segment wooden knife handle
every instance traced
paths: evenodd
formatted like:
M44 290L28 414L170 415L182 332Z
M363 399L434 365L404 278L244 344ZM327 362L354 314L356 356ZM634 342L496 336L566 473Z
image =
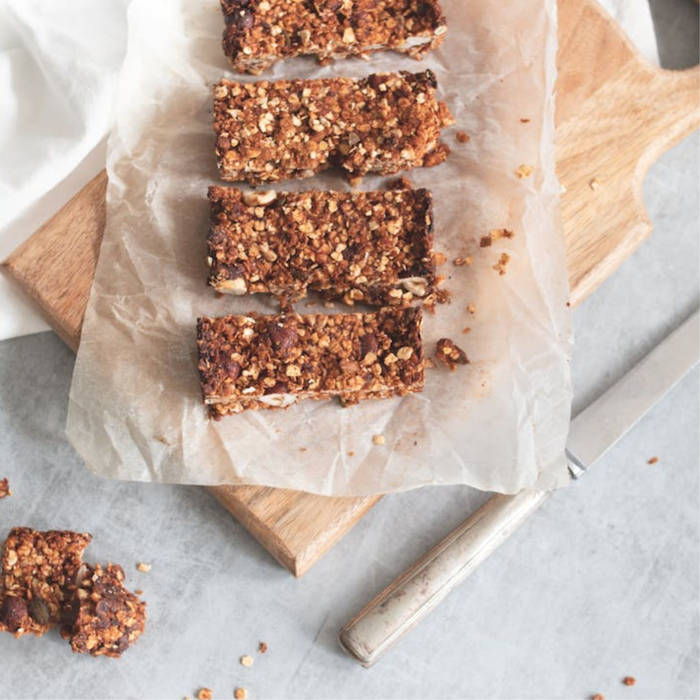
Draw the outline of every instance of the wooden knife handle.
M385 651L435 607L447 594L470 574L544 502L551 492L547 491L523 491L513 496L495 495L459 526L389 585L361 610L340 632L340 643L347 652L365 666L372 666Z

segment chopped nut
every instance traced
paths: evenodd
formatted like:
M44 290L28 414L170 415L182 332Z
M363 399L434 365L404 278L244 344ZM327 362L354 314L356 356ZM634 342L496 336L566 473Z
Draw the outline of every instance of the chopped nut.
M196 696L198 700L211 700L213 696L212 690L208 688L204 687L198 691Z
M411 358L413 354L413 349L409 346L402 346L397 352L397 356L399 360L407 360Z
M532 173L534 171L534 167L526 164L521 164L515 171L516 176L520 179L529 177Z
M453 264L458 267L466 265L471 265L472 263L472 259L469 255L465 257L458 257L453 260Z
M374 444L377 445L384 445L385 443L385 438L383 435L379 434L375 434L372 439Z
M599 179L597 178L592 178L594 179L590 180L589 185L590 189L594 191L598 190L601 184Z
M245 700L247 697L247 691L246 689L241 687L237 687L234 692L234 698L237 700Z
M467 143L471 140L469 136L466 132L460 131L456 133L456 138L458 142L463 143Z
M460 348L449 338L442 338L437 341L436 358L448 366L450 370L454 370L457 364L468 364L469 360L465 352Z
M502 253L499 258L498 262L491 267L498 272L501 276L506 274L506 266L510 260L510 256L506 253Z
M266 653L268 649L268 645L264 642L260 642L259 645L258 649L259 653L264 654ZM354 452L349 452L350 456L354 455Z
M650 465L656 464L659 460L659 458L655 456L651 458L650 458L647 463Z
M633 677L631 676L627 676L623 678L623 684L627 686L631 686L635 685L636 681L637 680Z
M253 665L254 661L253 657L249 655L245 655L240 658L240 664L246 667L249 667Z
M0 499L7 497L12 495L12 493L9 486L9 482L7 478L2 478L4 479L0 479Z
M148 572L152 569L151 564L145 563L140 561L137 565L137 569L142 572Z

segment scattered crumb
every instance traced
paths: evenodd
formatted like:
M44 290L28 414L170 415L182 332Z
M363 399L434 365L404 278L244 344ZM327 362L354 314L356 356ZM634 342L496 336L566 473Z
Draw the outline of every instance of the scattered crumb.
M249 655L245 655L240 658L240 664L246 667L249 667L253 665L254 661L253 657Z
M428 357L426 357L424 363L426 369L431 369L435 367L435 363L433 362L432 358Z
M466 308L467 312L468 312L471 314L475 314L476 310L476 306L472 303L470 303Z
M239 687L235 689L234 694L234 698L237 700L245 700L247 697L247 692L245 688Z
M444 304L451 303L452 293L447 289L441 289L436 292L436 301L440 304ZM436 283L438 284L445 280L438 281L439 278L436 278Z
M631 686L635 685L636 681L635 677L630 676L626 676L623 680L623 684L627 686Z
M465 352L460 348L449 338L442 338L437 341L436 358L448 366L450 370L454 370L457 364L468 364L469 360Z
M494 270L498 271L499 275L505 275L506 271L506 266L510 260L510 256L506 253L502 253L499 258L498 262L492 266Z
M443 253L439 252L434 252L433 255L433 259L436 266L439 266L444 265L447 259L445 255Z
M4 479L0 479L0 499L7 497L12 495L12 493L9 486L9 482L7 478L2 478Z
M438 285L442 284L446 279L447 278L443 275L437 275L435 279L435 284Z
M299 451L304 452L306 452L308 448L304 447L300 447L299 450Z
M335 308L335 304L333 302L329 301L324 301L323 304L324 308Z
M196 696L198 700L211 700L213 695L211 689L204 687L198 691Z
M598 190L601 184L599 179L597 178L593 178L589 183L589 185L590 189L594 191Z
M385 443L385 438L384 436L380 434L375 434L372 439L374 444L377 445L384 445Z
M520 118L520 122L523 123L529 123L531 120L528 118Z
M139 596L143 594L143 590L141 589L135 589L134 593Z
M354 451L351 450L347 453L349 457L353 457L355 455ZM260 652L263 653L265 652Z
M598 693L592 696L592 700L605 700L605 699L604 695Z
M412 189L412 182L405 176L401 176L401 177L393 179L387 182L386 187L390 190L401 190Z
M266 653L268 649L268 645L264 642L260 642L259 645L258 649L259 653L264 654ZM349 453L351 457L355 454L352 451Z
M534 171L534 167L526 164L521 164L515 171L516 176L520 179L529 177L532 173Z
M352 177L348 179L349 184L353 187L358 187L362 182L362 177Z
M149 572L152 568L150 564L142 562L137 563L137 569L142 572Z
M467 143L471 140L470 139L469 135L465 132L459 130L456 134L456 138L459 143Z
M464 257L458 257L453 260L453 264L458 267L466 265L471 265L472 263L472 259L469 255Z
M650 465L656 464L659 460L660 459L656 456L655 456L651 458L646 462Z
M571 307L571 305L570 301L567 301L566 304L567 309L569 307Z
M465 327L462 331L463 334L467 334L471 332L471 328L469 327Z
M480 241L480 247L488 247L492 245L492 243L502 238L512 239L514 235L513 231L503 228L499 229L493 229L489 231L488 235L482 237Z

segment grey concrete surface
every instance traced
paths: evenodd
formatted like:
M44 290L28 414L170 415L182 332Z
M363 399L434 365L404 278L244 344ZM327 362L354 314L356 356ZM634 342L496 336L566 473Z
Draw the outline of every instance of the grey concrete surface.
M250 698L583 698L599 692L609 698L698 698L699 692L698 602L700 555L698 370L691 374L582 480L554 497L470 579L370 671L358 667L338 650L335 633L355 610L486 498L467 488L424 489L385 498L339 545L301 580L295 580L273 562L257 543L200 488L107 482L90 475L64 439L63 430L73 356L52 333L44 333L0 344L0 475L10 477L14 495L0 504L0 531L18 523L40 528L89 529L95 537L87 559L123 563L131 588L142 588L149 607L149 625L143 639L119 661L74 656L54 630L43 639L0 637L0 698L175 698L193 695L200 686L212 687L216 698L231 698L235 686L247 687ZM574 363L576 410L595 398L698 305L699 135L694 133L652 167L645 184L645 202L656 228L651 238L574 313L577 341ZM687 21L675 26L671 6L682 7L690 0L667 1L667 11L654 2L656 18L673 36L660 34L662 55L687 66L696 60L697 47ZM237 659L248 652L257 658L252 668L242 668ZM663 46L683 40L686 49L670 54ZM254 654L261 639L270 645L266 656ZM152 563L149 574L136 571L138 560ZM620 684L624 675L637 677L634 688Z

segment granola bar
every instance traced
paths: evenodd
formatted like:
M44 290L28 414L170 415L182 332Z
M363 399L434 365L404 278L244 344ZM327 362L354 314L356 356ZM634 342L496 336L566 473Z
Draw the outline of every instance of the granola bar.
M446 22L438 0L312 0L306 3L295 0L220 0L226 25L222 43L224 52L235 70L258 74L280 59L313 54L322 62L350 55L366 55L377 50L396 50L419 58L442 42L447 29Z
M221 80L214 88L214 125L217 162L222 179L229 181L245 181L254 184L291 178L308 177L331 167L340 166L352 179L371 173L386 175L414 167L437 165L446 159L450 149L440 141L440 130L454 121L446 105L435 98L436 81L432 71L376 74L358 80L339 78L242 83Z
M423 390L424 363L421 339L421 309L413 307L388 307L371 314L304 315L290 314L269 316L257 314L199 319L197 329L200 381L204 400L214 418L248 409L287 407L302 398L327 399L338 396L345 405L372 398L386 398Z
M2 558L2 581L0 587L2 602L0 609L0 630L8 631L18 637L29 632L40 636L59 621L63 603L74 586L75 578L82 563L82 553L91 540L91 534L66 531L37 532L28 528L13 528L5 543Z
M328 299L341 299L350 305L359 302L380 306L406 304L416 298L424 298L435 290L435 266L431 255L432 239L432 195L426 190L352 192L243 192L235 188L209 187L211 211L208 245L209 283L219 291L236 294L269 293L293 301L305 296L309 289Z
M73 651L77 653L88 653L94 656L103 656L118 657L144 632L146 617L146 604L123 586L124 572L120 565L108 564L104 568L98 564L94 568L89 566L72 596L61 633L64 638L69 639Z

